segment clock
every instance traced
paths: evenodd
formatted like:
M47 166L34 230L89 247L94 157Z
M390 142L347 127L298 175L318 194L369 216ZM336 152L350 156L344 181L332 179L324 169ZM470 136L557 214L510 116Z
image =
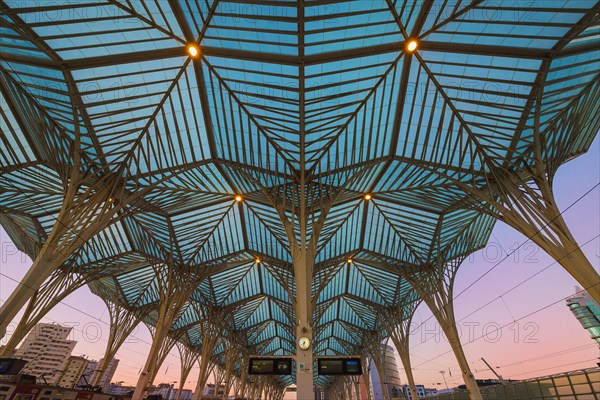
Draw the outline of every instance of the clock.
M310 347L311 343L311 339L307 337L300 337L298 341L298 345L302 350L306 350Z

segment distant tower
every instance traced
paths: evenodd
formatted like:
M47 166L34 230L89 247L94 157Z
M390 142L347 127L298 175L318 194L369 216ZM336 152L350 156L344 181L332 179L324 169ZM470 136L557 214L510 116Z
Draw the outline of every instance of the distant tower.
M88 364L88 360L86 358L74 356L70 356L67 365L61 377L58 382L58 386L69 388L73 388L81 384L80 381L83 374L86 369Z
M103 391L107 393L114 374L119 363L119 359L112 359L108 364L102 376L96 385L102 387ZM98 368L103 362L103 358L99 361L93 360L89 361L87 366L85 370L82 375L86 377L84 381L83 377L80 381L80 385L87 384L91 384L96 381L97 375L99 373Z
M54 324L39 323L34 328L27 336L21 346L15 353L15 357L27 360L28 364L23 368L22 373L42 377L50 384L57 384L66 369L72 351L77 341L67 340L72 328Z
M79 385L82 385L91 384L93 381L97 372L98 365L98 361L94 360L89 360L87 365L79 381Z
M103 391L107 391L119 363L119 359L113 359L109 363L105 370L103 375L98 384L100 386L103 388ZM100 365L103 361L103 358L99 362Z
M583 327L589 331L593 339L600 345L600 307L588 292L576 286L576 291L575 295L567 299L566 303Z
M392 346L384 344L381 345L384 356L384 374L383 381L387 390L389 398L400 397L403 389L402 389L399 370L397 364L394 350ZM378 373L376 368L372 364L370 375L371 373L371 385L373 393L373 400L382 400L384 397L382 392L381 378Z

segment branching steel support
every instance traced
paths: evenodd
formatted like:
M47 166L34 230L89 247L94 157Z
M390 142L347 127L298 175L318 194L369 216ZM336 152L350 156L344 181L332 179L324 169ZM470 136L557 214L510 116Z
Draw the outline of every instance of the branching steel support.
M600 302L600 275L582 251L567 225L557 204L553 190L554 174L569 155L569 146L565 143L546 143L546 136L540 131L541 101L541 90L535 102L532 142L530 150L533 155L519 161L523 166L514 165L516 170L510 170L493 167L492 173L494 180L479 183L486 189L478 189L452 176L443 175L480 203L481 211L504 222L529 238L551 256L584 287L599 304ZM598 85L591 83L584 91L586 96L598 90ZM573 106L576 110L578 97Z
M226 373L224 369L219 365L215 364L215 366L213 370L214 371L215 381L215 396L218 396L218 391L223 383Z
M502 214L499 219L523 234L543 249L577 280L592 296L600 304L600 276L579 246L568 227L557 205L549 175L542 170L534 178L533 182L516 182L509 178L502 182L504 191L505 203L496 205Z
M200 323L202 327L201 332L202 338L200 360L200 369L196 387L194 393L193 400L200 400L202 397L202 392L214 365L210 362L215 348L222 334L220 321L223 315L219 310L215 309L202 308L197 310L201 318Z
M243 355L240 366L240 374L239 393L241 397L245 396L246 391L247 387L248 369L248 367L249 359L247 355Z
M212 374L216 366L211 360L210 355L203 357L201 354L200 359L200 371L195 392L194 390L193 400L198 400L203 398L202 393L210 375Z
M225 349L224 381L225 389L224 391L223 400L227 400L230 391L232 387L232 381L233 371L236 364L239 351L236 346L233 345L233 343L230 343L228 348Z
M471 400L482 400L483 398L463 350L459 335L457 330L453 304L453 288L455 276L459 266L462 260L454 260L447 265L439 266L424 266L416 272L406 275L406 278L431 310L446 336L458 362L465 384L470 395Z
M156 378L157 375L160 368L163 364L166 358L175 345L180 339L184 331L180 330L175 332L169 332L162 342L160 346L154 367L152 368L151 377L149 380L149 384L152 384Z
M381 388L382 392L382 396L384 400L390 400L389 394L385 382L385 351L386 350L382 349L381 338L376 332L370 337L364 337L368 342L366 347L370 354L373 364L374 364L380 379Z
M171 267L160 266L155 268L155 272L157 276L158 315L156 321L152 344L144 367L139 378L132 398L137 399L141 399L155 376L158 367L157 363L161 357L164 359L168 353L164 342L170 345L169 351L175 343L168 336L172 325L185 303L188 301L190 293L197 288L197 278L188 273Z
M104 374L109 364L115 357L117 352L125 341L133 331L146 316L150 310L148 307L141 307L132 312L116 301L112 301L104 297L109 313L110 319L110 327L109 336L103 358L98 366L96 376L91 384L98 385Z
M82 286L86 283L86 278L80 274L76 274L67 268L59 268L54 271L31 297L23 315L7 343L0 351L0 356L9 356L13 354L16 348L21 341L46 314L70 294Z
M418 395L411 366L409 347L409 341L410 327L414 311L417 307L420 301L412 301L410 304L402 305L398 307L381 309L377 311L382 317L381 322L390 336L398 352L405 371L411 394L411 398L418 399Z
M177 342L176 345L180 354L181 366L180 376L177 395L175 400L180 400L182 394L183 388L188 377L194 364L198 361L198 355L196 351L188 346L180 342Z
M120 207L116 205L114 183L100 179L94 186L86 188L83 184L86 176L79 171L81 167L77 161L72 168L72 173L64 197L62 206L52 230L31 266L19 284L0 308L0 338L4 337L7 326L21 309L36 293L50 277L66 260L72 253L80 248L96 234L113 222L116 214Z
M409 349L409 334L408 330L410 325L410 320L408 320L406 330L403 323L397 330L391 332L390 337L398 352L405 371L412 399L417 399L419 398L411 365Z
M360 386L360 377L358 376L354 377L351 377L352 381L352 384L355 395L356 400L367 400L365 399L361 399Z
M239 377L235 376L232 378L233 382L232 388L233 390L233 394L234 398L237 397L239 397L240 389L240 381Z
M351 399L356 399L354 392L354 384L351 377L349 376L348 376L344 378L344 380L347 396L346 394L346 398Z

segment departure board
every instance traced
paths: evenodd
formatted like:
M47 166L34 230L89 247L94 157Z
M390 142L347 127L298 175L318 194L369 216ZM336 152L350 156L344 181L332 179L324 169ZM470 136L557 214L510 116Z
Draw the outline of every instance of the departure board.
M349 375L360 375L362 374L362 370L361 363L360 359L347 359L349 360L345 360L346 373Z
M273 374L274 370L274 359L250 359L249 374Z
M317 360L318 362L318 375L361 375L362 373L361 361L360 358L321 358Z
M248 373L251 375L291 375L292 371L292 358L255 358L251 357L250 360Z
M337 375L344 374L344 364L342 359L324 359L318 361L318 371L319 375Z

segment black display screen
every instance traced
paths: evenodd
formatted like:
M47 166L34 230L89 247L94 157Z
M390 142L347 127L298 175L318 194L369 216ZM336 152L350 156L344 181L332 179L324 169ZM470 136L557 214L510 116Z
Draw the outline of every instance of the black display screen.
M11 359L0 359L0 374L6 374L10 370L13 363L13 360Z
M362 373L362 369L360 359L348 359L350 360L346 360L345 367L346 365L346 373L350 375L361 375Z
M0 358L0 375L8 374L13 375L18 374L21 370L28 362L25 360L10 358Z
M274 370L274 359L250 359L250 365L249 374L272 374Z
M250 375L291 375L292 371L292 358L250 358L249 367L249 371L248 371Z
M344 374L344 367L343 360L339 359L324 359L319 361L319 374L321 375L340 374Z
M322 358L317 360L318 362L318 375L362 375L362 370L360 358Z
M280 375L291 375L292 369L292 360L290 359L276 359L275 362L275 374Z

